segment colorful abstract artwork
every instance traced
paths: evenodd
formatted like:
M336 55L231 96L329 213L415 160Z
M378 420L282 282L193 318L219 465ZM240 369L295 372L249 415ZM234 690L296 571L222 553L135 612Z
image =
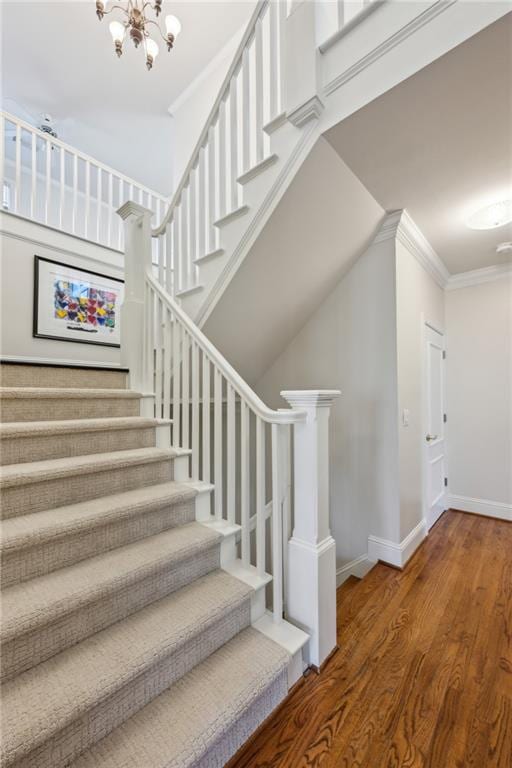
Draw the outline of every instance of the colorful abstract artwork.
M122 304L124 284L121 280L35 256L35 267L34 336L46 338L119 346L120 309Z
M117 296L114 292L96 289L85 283L73 282L57 279L54 284L55 312L55 318L66 322L70 321L85 325L105 327L114 330L116 322L116 306Z

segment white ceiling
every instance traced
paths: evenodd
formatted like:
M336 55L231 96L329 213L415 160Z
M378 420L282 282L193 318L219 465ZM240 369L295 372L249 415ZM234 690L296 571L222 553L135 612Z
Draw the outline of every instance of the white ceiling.
M383 208L389 211L406 208L452 274L505 262L509 257L495 254L498 243L512 240L512 225L486 231L471 231L465 225L465 217L478 207L512 196L512 14L508 14L444 56L386 93L329 131L326 137Z
M124 56L117 60L108 27L115 13L98 22L94 0L70 0L63 2L4 0L0 4L2 15L2 102L6 109L36 118L43 112L51 113L56 121L60 137L105 162L162 192L169 193L172 180L172 121L167 112L169 105L182 93L241 27L247 23L254 2L233 1L172 2L164 0L163 16L172 11L182 22L182 31L172 52L168 53L162 40L159 55L151 72L146 70L143 52L126 42Z

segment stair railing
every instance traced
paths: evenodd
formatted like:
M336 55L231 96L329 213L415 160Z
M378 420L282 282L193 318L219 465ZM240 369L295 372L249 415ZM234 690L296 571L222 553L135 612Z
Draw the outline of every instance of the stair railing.
M245 176L267 160L269 149L269 130L284 110L283 72L284 66L284 32L288 3L275 0L261 0L257 4L183 175L160 226L153 229L152 236L159 241L158 252L160 261L164 263L165 288L174 295L193 290L197 285L199 265L219 250L219 225L244 211L242 184Z
M155 223L161 222L168 204L167 198L53 136L2 110L0 114L0 181L2 185L2 210L118 250L123 251L123 227L115 213L126 200L134 200L153 211Z
M336 391L282 392L292 408L273 410L267 407L196 325L164 287L162 263L158 279L154 276L151 255L151 212L129 201L118 212L125 222L125 298L122 310L122 363L130 369L130 387L143 392L144 415L173 420L168 444L190 451L190 478L212 493L208 520L239 533L238 566L253 584L258 585L277 626L282 622L284 609L286 618L310 634L309 663L319 666L336 645L335 545L329 531L329 495L328 416ZM272 582L271 598L266 602L265 585Z

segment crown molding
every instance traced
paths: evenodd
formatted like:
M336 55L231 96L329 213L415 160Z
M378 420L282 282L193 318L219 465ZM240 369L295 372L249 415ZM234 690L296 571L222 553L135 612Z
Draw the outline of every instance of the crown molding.
M446 290L455 290L495 281L500 279L512 277L512 263L507 263L458 273L450 276L446 286Z
M378 233L374 239L373 243L377 243L392 239L399 241L416 259L441 288L445 288L451 275L442 261L405 209L388 213L385 218Z
M430 275L441 288L445 288L450 277L450 274L441 259L412 219L405 209L404 209L400 218L397 229L397 239L416 259Z

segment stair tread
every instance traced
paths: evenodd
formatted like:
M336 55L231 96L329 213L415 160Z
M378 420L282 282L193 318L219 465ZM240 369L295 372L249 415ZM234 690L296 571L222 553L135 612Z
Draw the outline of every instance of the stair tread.
M56 479L72 475L96 472L165 460L174 458L181 453L173 448L165 449L150 447L61 458L7 465L0 467L0 486L4 488L30 483Z
M239 717L263 694L265 690L282 672L289 659L287 652L253 628L247 628L201 663L103 739L91 747L72 763L70 768L167 768L183 768L197 764L212 746L226 735Z
M190 485L169 481L169 482L148 486L40 512L23 515L5 520L2 525L0 548L3 553L36 545L84 531L96 526L105 525L134 514L153 504L167 504L172 505L192 500L198 492Z
M238 581L221 570L211 573L69 648L5 684L3 688L2 727L4 764L10 764L48 740L66 726L178 649L249 598L250 590Z
M72 433L79 429L81 433L107 430L138 429L155 427L159 423L157 419L137 416L126 416L122 417L73 419L24 422L6 422L0 424L0 439L25 436L38 437L49 435Z
M66 567L7 588L2 592L2 641L6 641L55 621L63 615L79 609L88 603L98 600L120 588L127 588L173 561L177 563L192 557L201 550L215 545L221 538L219 534L200 524L194 522L174 528L79 562Z
M86 399L102 398L115 399L119 398L134 399L140 399L141 393L130 390L109 388L59 388L31 387L0 387L0 398L7 399L17 399L15 398L34 399L38 398L45 399L55 398L60 399Z

